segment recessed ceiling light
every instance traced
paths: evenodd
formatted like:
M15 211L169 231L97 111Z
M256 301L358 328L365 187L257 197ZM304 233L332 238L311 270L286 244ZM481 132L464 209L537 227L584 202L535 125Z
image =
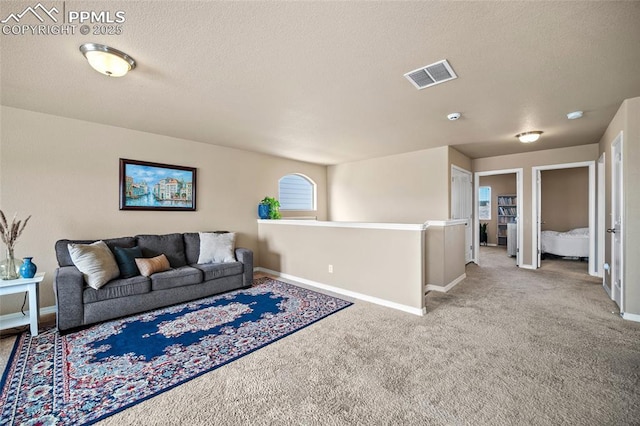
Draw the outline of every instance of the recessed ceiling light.
M583 115L583 111L575 111L567 114L567 118L570 120L577 119L581 118Z
M461 117L461 113L457 112L455 112L447 115L447 117L450 121L454 121L459 119Z
M523 143L531 143L537 141L542 133L544 132L541 131L530 131L528 132L524 132L516 135L517 138Z
M97 71L105 75L112 77L120 77L125 75L131 70L135 68L136 64L135 60L125 53L105 45L92 43L86 43L80 46L80 50L86 58L91 66Z

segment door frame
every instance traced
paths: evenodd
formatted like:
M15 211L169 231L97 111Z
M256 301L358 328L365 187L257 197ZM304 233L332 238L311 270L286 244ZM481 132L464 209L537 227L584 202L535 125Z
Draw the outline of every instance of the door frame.
M540 224L541 206L541 171L572 168L588 167L588 175L589 187L588 191L589 243L589 260L588 271L590 275L596 275L594 265L594 259L596 247L595 222L596 213L595 212L595 192L596 188L595 181L595 161L580 162L557 164L532 167L532 207L532 254L533 252L532 260L534 269L538 269L541 263L540 240L541 228Z
M523 168L514 168L512 169L506 169L478 172L474 173L473 209L474 235L473 239L474 243L473 247L474 263L479 264L479 248L480 246L478 208L477 196L479 189L479 177L506 174L516 174L516 180L517 214L516 218L518 223L517 230L518 235L517 240L516 267L526 267L522 263L522 258L523 254L521 249L524 233L523 231L524 227L522 221L523 183Z
M615 229L616 227L616 215L618 208L615 201L615 192L619 190L619 196L620 206L624 206L624 185L623 162L623 132L620 132L616 137L611 144L611 217L610 228ZM620 256L619 263L620 265L619 270L615 266L614 257L616 253L615 244L615 236L611 235L611 258L610 262L611 280L611 298L617 303L615 299L615 282L618 277L620 278L620 301L619 305L620 313L624 318L624 289L625 285L624 280L624 225L625 221L624 208L620 210L620 218L621 229L616 229L616 235L619 233L620 240L619 255ZM620 156L619 169L616 165L616 145L619 145L619 152ZM616 173L619 173L619 189L616 185Z
M605 218L606 214L606 201L605 197L606 191L606 154L604 151L599 158L597 164L597 211L596 226L597 230L596 251L596 260L595 271L597 276L603 278L603 287L611 297L610 289L606 285L604 265L606 261L605 258L606 222Z

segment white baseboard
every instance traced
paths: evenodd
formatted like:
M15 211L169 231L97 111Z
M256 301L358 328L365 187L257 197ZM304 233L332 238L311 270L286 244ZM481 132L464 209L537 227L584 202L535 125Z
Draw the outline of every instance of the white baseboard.
M445 286L440 286L432 284L427 284L425 290L428 291L436 291L446 293L456 285L466 278L466 273L463 273L463 274L455 279L451 282Z
M421 316L426 314L426 308L417 308L382 299L356 292L325 284L306 279L288 274L275 271L262 267L254 268L254 272L260 272L272 275L277 277L286 279L313 287L321 289L338 294L372 303Z
M531 264L522 264L518 267L525 269L535 270L538 269Z
M14 313L2 315L0 317L0 324L13 322L23 317L27 317L27 319L29 315L28 310L24 312L27 314L23 316L21 312ZM56 306L55 305L51 306L40 308L40 315L45 315L49 314L56 313Z
M626 312L622 314L622 318L626 320L628 320L636 322L640 322L640 315L636 314L633 314L627 313Z

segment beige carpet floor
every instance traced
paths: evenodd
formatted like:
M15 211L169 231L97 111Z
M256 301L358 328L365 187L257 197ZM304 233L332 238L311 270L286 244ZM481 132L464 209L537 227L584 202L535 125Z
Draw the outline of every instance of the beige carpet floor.
M467 278L447 294L429 293L427 316L420 317L359 301L352 306L313 325L234 362L104 420L100 425L265 425L270 424L317 425L628 425L640 423L640 324L620 319L615 305L602 289L601 281L585 274L586 267L578 264L545 265L538 271L519 269L502 248L482 247L480 265L468 265ZM3 363L14 338L0 339L0 351Z

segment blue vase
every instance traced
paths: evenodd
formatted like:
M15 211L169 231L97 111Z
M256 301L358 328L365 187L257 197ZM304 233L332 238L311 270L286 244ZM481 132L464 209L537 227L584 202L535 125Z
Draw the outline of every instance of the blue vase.
M260 219L269 219L270 213L270 206L267 204L259 204L258 207L258 215Z
M35 275L37 270L37 266L32 262L32 257L24 257L22 266L20 268L20 274L22 278L33 278Z

